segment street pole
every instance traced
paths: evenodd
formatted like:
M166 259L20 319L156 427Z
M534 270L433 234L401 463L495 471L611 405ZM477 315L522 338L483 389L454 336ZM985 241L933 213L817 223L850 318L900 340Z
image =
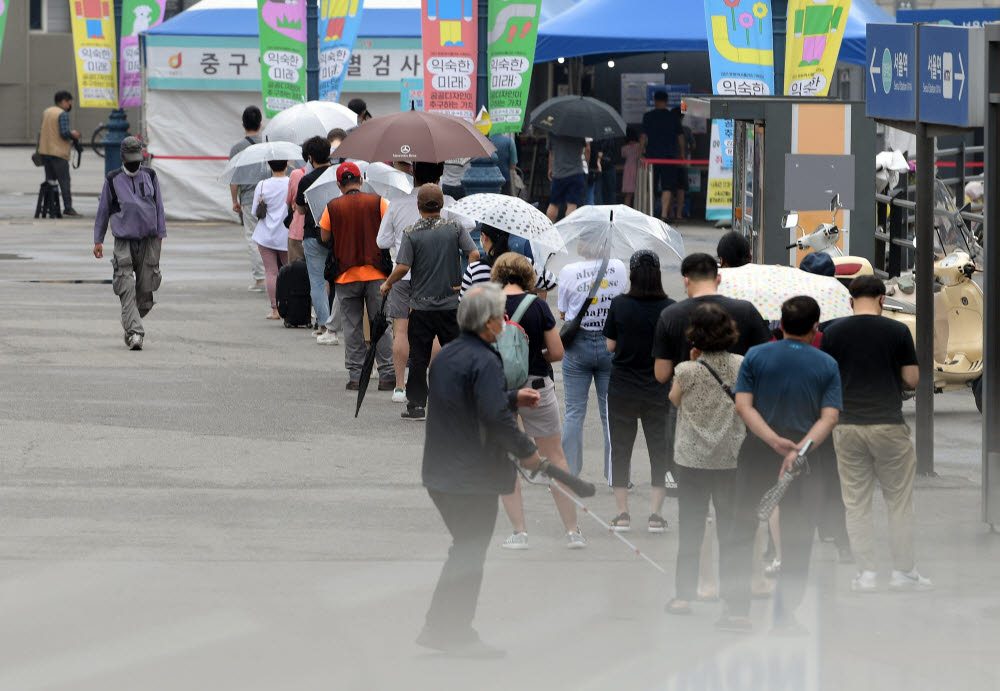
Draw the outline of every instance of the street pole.
M306 26L307 64L306 68L307 76L307 101L314 101L319 99L319 48L318 23L319 13L318 0L307 0L306 13Z
M122 164L120 153L120 146L122 141L129 133L130 126L127 120L127 116L124 110L120 108L116 108L111 111L107 122L105 134L101 141L105 156L105 173L108 174L120 168ZM114 18L116 50L114 59L118 60L120 49L123 0L114 0Z
M997 336L1000 308L1000 241L997 237L998 228L996 219L1000 219L1000 197L995 193L985 195L984 205L985 227L984 231L985 259L983 290L984 294L983 352L984 370L982 385L983 422L982 449L982 519L995 530L1000 523L1000 340ZM984 133L985 189L996 191L1000 182L1000 25L991 24L986 26L986 113Z
M933 413L934 379L934 290L933 230L934 224L934 179L935 173L934 146L935 138L928 135L928 126L922 122L917 124L916 143L917 152L916 185L916 259L915 272L916 294L916 347L919 364L919 382L916 392L916 438L917 472L922 475L934 475L934 419Z
M485 193L499 193L505 180L497 167L497 156L494 152L490 158L477 158L472 160L462 180L466 195ZM488 34L489 0L478 0L478 37L477 74L476 81L477 89L476 108L477 114L484 107L488 107L489 86L488 57Z
M784 95L784 74L786 49L787 15L788 0L772 0L772 9L773 44L774 74L774 95Z

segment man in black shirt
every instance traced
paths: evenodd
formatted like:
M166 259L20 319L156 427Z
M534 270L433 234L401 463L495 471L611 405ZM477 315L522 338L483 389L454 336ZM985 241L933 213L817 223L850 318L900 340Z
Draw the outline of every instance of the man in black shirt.
M331 303L327 290L324 272L327 256L330 250L320 242L320 230L305 197L305 193L319 177L325 173L330 166L330 145L324 137L312 137L303 144L303 150L313 168L301 178L297 190L295 202L299 212L304 216L303 246L310 282L311 296L319 330L325 325L330 315Z
M668 95L666 91L658 91L654 96L654 109L644 114L643 118L640 145L643 157L653 159L682 159L686 157L686 142L680 119L675 111L668 109ZM670 164L656 164L653 169L654 187L661 188L661 215L665 221L671 218L670 212L674 189L679 189L681 176L687 174L682 166Z
M879 482L888 510L890 541L894 567L889 585L890 590L928 590L932 583L919 574L914 566L912 497L916 465L915 451L902 414L902 388L916 388L919 377L918 365L912 337L904 324L881 316L885 293L884 283L873 276L863 276L854 280L850 287L854 316L835 321L824 330L821 348L837 361L841 375L843 394L843 413L833 435L851 545L858 565L858 573L852 582L852 591L871 592L877 588L871 503L876 477Z

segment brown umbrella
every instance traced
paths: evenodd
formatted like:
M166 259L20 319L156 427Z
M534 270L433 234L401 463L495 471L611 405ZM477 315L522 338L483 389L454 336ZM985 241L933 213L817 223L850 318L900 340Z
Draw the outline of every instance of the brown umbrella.
M489 157L497 148L470 123L457 117L411 110L395 114L376 117L363 123L349 133L336 150L337 157L370 161L418 161L439 162L457 158L470 158Z

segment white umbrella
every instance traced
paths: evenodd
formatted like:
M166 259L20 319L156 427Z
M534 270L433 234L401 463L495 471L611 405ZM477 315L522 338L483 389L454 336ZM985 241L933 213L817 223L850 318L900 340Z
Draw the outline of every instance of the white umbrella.
M315 136L326 138L329 131L336 128L348 130L357 126L357 115L346 107L338 103L321 101L308 101L291 107L281 112L273 118L264 130L265 139L269 141L283 141L301 145L305 140Z
M267 161L280 160L297 162L301 157L301 146L285 142L265 142L249 146L231 159L223 172L219 177L219 181L231 184L244 185L255 184L261 180L271 176L271 170L267 165Z
M313 183L304 193L305 198L314 218L318 222L330 201L342 196L336 177L336 170L338 166L331 164ZM352 161L358 166L363 177L369 164L361 161Z
M563 242L558 252L552 253L546 261L546 268L556 274L569 263L606 257L622 260L627 263L633 253L640 250L650 250L659 256L662 272L667 273L677 268L685 255L684 243L679 233L664 222L623 205L582 206L554 226Z
M447 217L460 217L486 224L508 233L525 239L543 248L546 255L561 248L565 244L560 234L547 216L528 202L512 196L499 194L474 194L465 197L446 208L442 213Z
M363 175L364 179L362 191L375 193L391 202L397 199L410 194L414 188L413 177L380 161L369 164Z

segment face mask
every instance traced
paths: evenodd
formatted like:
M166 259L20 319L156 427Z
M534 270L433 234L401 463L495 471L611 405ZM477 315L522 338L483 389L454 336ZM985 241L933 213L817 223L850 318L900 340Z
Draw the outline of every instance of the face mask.
M141 166L141 162L126 162L122 164L123 170L128 176L133 177L137 174Z
M65 109L66 112L70 112L72 109L72 103L69 103Z

